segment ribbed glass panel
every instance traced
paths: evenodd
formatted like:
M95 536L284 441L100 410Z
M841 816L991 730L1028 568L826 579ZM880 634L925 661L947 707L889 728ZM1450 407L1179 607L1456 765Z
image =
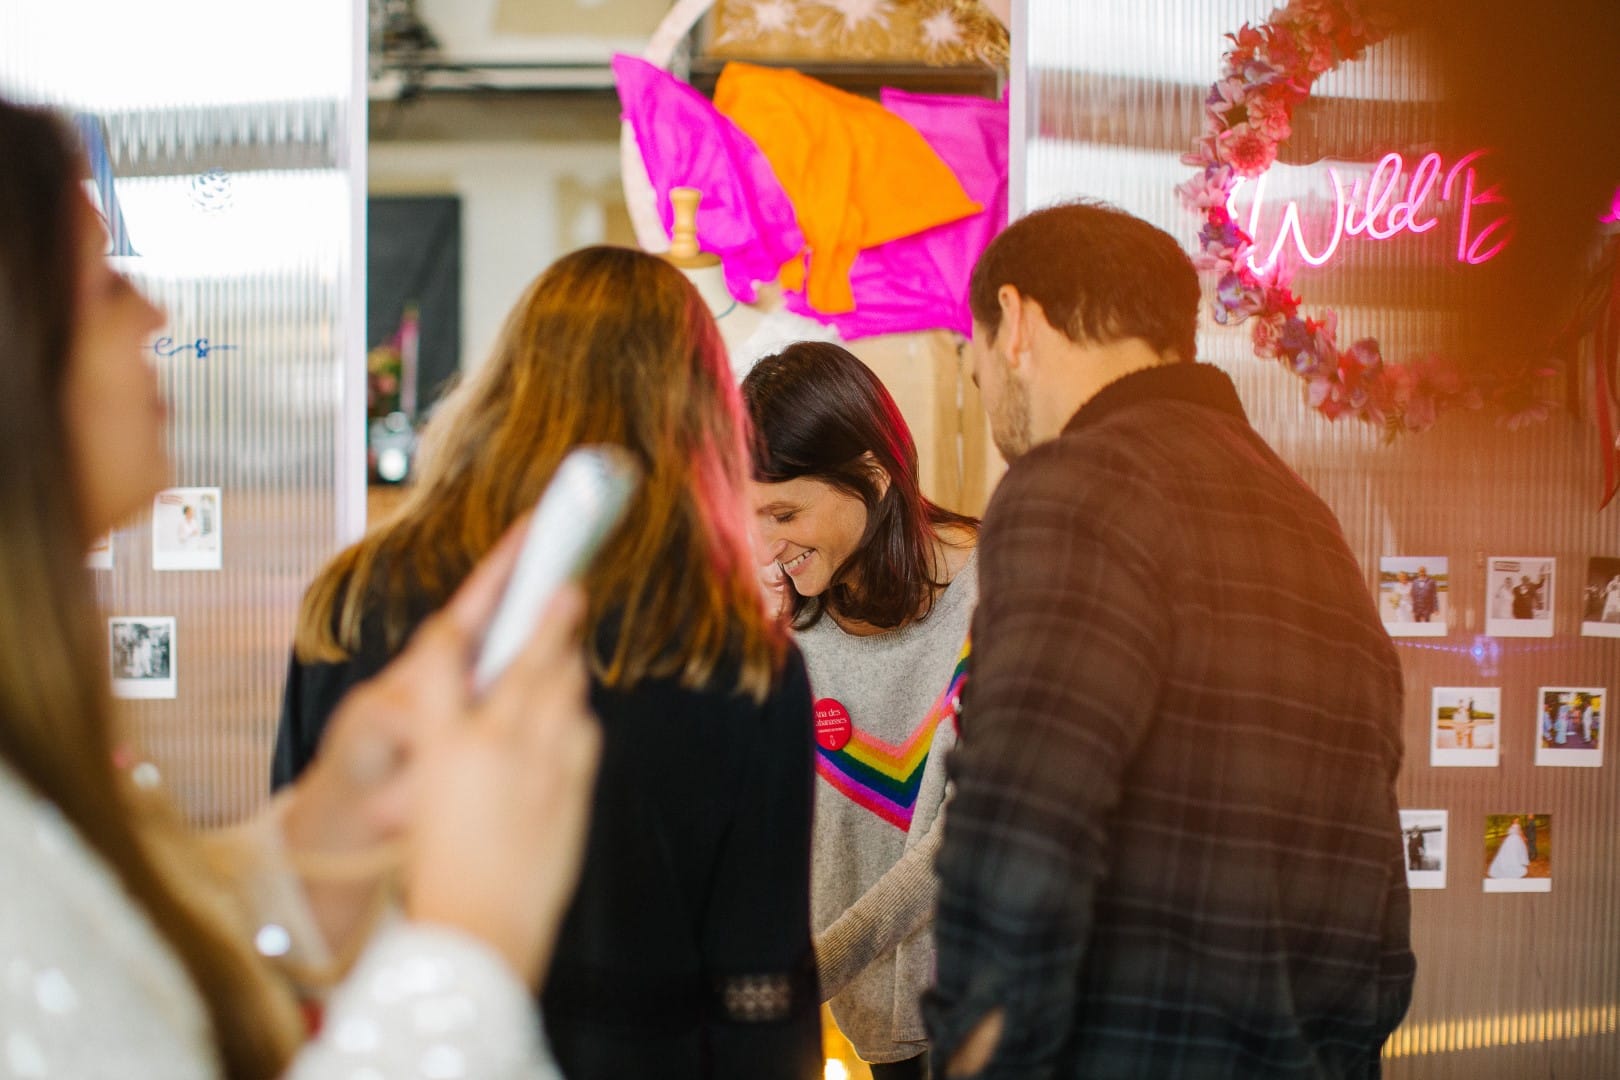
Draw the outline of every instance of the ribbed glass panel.
M169 444L177 486L221 489L215 516L222 548L219 569L154 570L152 521L146 516L113 536L114 569L94 572L100 601L109 617L173 617L173 699L121 701L137 752L149 757L186 813L203 825L231 822L263 803L288 649L301 590L353 521L347 476L354 408L349 350L361 309L354 302L357 183L362 190L364 145L354 142L358 102L352 90L357 59L355 6L333 0L289 0L273 10L190 0L135 5L111 0L13 0L0 6L0 93L86 117L101 130L132 254L115 259L169 315L150 345L170 406Z
M1528 1076L1620 1077L1620 764L1611 748L1601 769L1535 766L1537 700L1540 687L1600 687L1620 692L1620 639L1581 636L1581 609L1589 556L1620 556L1620 507L1597 512L1601 475L1595 427L1560 407L1541 425L1510 432L1488 412L1444 414L1435 429L1385 446L1376 431L1352 422L1330 423L1305 406L1302 381L1252 354L1247 327L1219 327L1205 316L1199 355L1232 374L1255 426L1335 509L1374 589L1381 556L1447 556L1452 618L1444 638L1397 638L1407 677L1406 764L1398 787L1404 808L1449 810L1447 889L1413 892L1413 930L1420 971L1412 1011L1388 1048L1387 1075L1432 1080L1520 1080ZM1194 250L1200 222L1182 206L1173 187L1194 172L1178 160L1202 128L1202 102L1218 72L1225 34L1270 15L1271 0L1029 0L1027 18L1023 108L1013 125L1027 140L1022 205L1032 208L1079 195L1104 198L1162 226ZM1437 141L1422 104L1441 93L1412 41L1394 38L1319 82L1297 118L1282 161L1326 164L1274 168L1271 198L1298 197L1310 238L1330 233L1333 204L1324 169L1336 161L1346 177L1363 174L1386 151L1458 153ZM1394 360L1448 348L1471 278L1454 256L1454 219L1427 235L1347 240L1333 261L1294 277L1307 314L1326 304L1338 310L1340 343L1375 336ZM1500 687L1502 707L1500 765L1495 768L1440 768L1429 765L1429 714L1433 687ZM1514 555L1556 558L1552 639L1486 637L1486 559ZM1484 893L1486 814L1551 814L1552 890L1548 894Z

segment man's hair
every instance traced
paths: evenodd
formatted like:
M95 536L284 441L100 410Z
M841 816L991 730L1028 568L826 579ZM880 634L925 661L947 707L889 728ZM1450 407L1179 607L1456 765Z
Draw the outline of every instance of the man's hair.
M1109 205L1093 201L1077 201L1042 209L1013 222L994 239L975 265L969 296L973 319L995 335L1002 319L997 292L1005 284L1040 304L1050 324L1077 343L1102 345L1138 337L1158 352L1188 363L1196 358L1196 327L1201 288L1191 261L1173 237L1149 223Z

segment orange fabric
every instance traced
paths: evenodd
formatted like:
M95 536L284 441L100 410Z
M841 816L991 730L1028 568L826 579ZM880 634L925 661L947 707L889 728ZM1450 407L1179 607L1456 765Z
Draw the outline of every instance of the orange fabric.
M968 197L954 174L913 127L875 102L841 91L794 71L733 62L726 65L715 88L714 105L757 143L792 202L807 245L782 268L782 285L789 289L805 288L811 307L827 315L855 310L850 273L858 251L979 213L982 207Z

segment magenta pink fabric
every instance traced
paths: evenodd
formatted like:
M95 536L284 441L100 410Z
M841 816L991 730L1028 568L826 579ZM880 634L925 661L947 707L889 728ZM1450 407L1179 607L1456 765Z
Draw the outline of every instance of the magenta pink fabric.
M700 245L721 258L728 287L736 298L746 303L756 300L755 282L776 280L782 264L805 246L792 205L763 155L747 136L698 91L663 70L638 58L619 53L611 61L625 119L634 133L658 201L658 210L666 232L672 229L673 213L668 196L673 187L690 186L703 192L696 223Z
M968 96L922 94L884 88L881 103L915 127L957 177L969 197L986 208L979 214L860 252L850 275L857 306L853 312L829 317L811 309L803 293L786 293L785 305L792 310L832 324L845 341L873 335L943 328L971 336L972 323L967 301L969 279L976 260L1007 221L1008 190L1008 109L1005 97L1000 101Z

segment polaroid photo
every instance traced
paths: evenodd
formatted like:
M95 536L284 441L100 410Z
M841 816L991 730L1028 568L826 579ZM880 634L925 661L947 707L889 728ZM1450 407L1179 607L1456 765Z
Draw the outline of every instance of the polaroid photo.
M1497 687L1435 687L1432 692L1430 731L1430 765L1436 767L1495 767L1499 765L1501 689Z
M1447 842L1448 838L1448 812L1444 810L1403 810L1399 811L1407 869L1408 889L1446 889Z
M172 699L176 697L175 618L142 615L109 618L109 657L113 695L120 698L141 699Z
M160 571L191 570L220 570L222 561L220 488L215 487L202 488L172 488L159 493L154 500L152 519L152 549L153 569Z
M1606 723L1607 689L1588 687L1543 687L1539 690L1535 765L1540 766L1571 766L1598 767L1602 765L1603 729Z
M109 533L95 539L86 554L85 564L87 568L98 570L110 570L114 568L113 534Z
M1498 814L1485 816L1485 869L1483 891L1490 893L1551 892L1551 849L1552 843L1551 814Z
M1491 557L1487 562L1487 611L1486 634L1498 637L1552 637L1554 631L1555 559L1548 557Z
M1378 601L1380 615L1389 636L1444 636L1446 632L1449 612L1448 558L1441 556L1415 557L1386 557L1380 559Z
M1582 634L1586 636L1609 637L1620 637L1620 558L1591 557L1588 561L1588 571L1583 594L1583 609Z

